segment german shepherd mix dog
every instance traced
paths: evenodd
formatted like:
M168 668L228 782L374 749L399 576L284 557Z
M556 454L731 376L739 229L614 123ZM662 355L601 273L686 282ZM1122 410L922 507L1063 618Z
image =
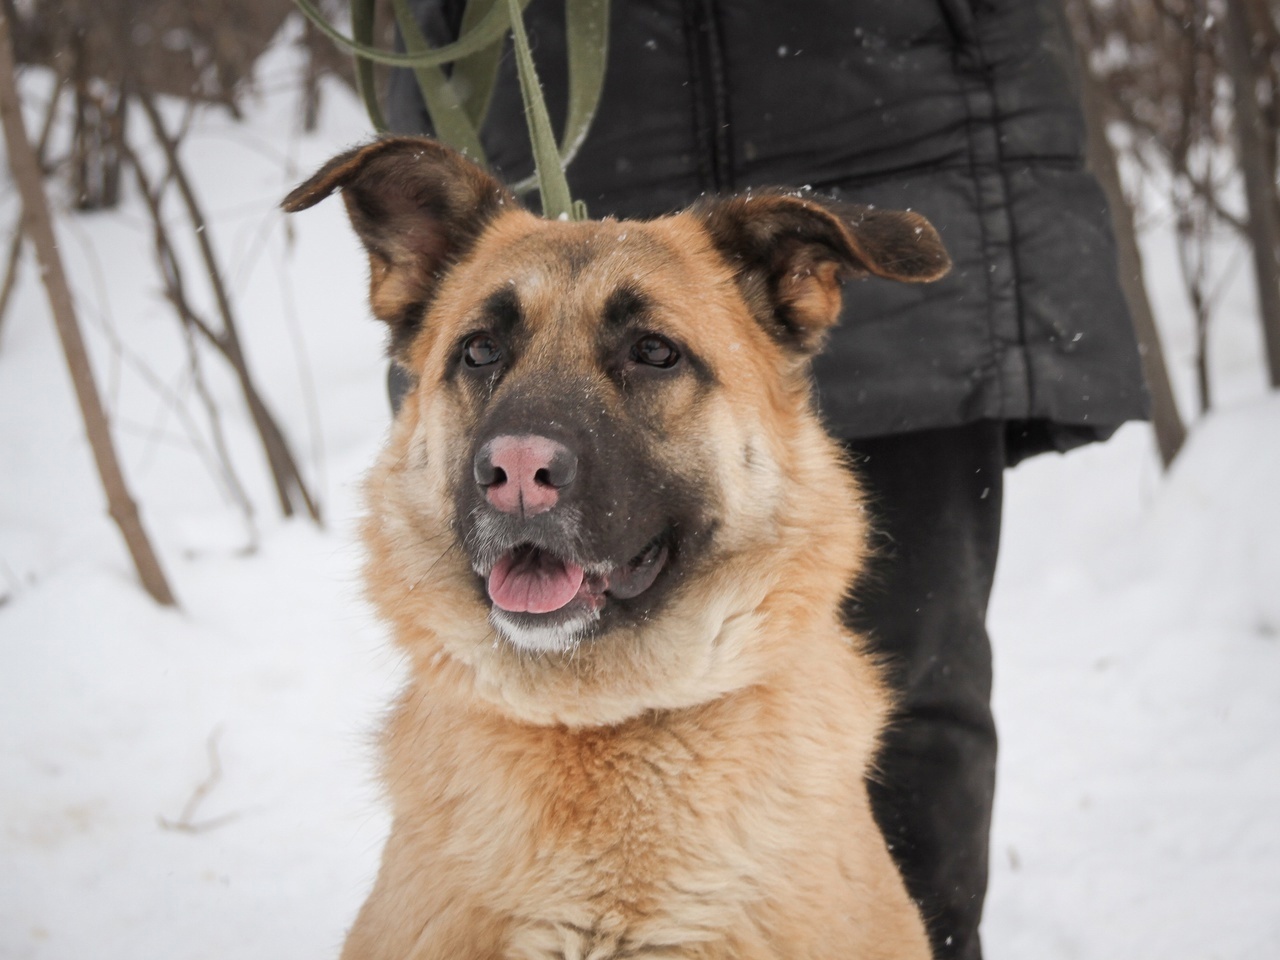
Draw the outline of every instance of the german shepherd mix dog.
M283 202L289 212L311 207L339 188L370 261L372 311L390 326L393 359L415 378L367 486L367 591L409 660L411 675L385 730L385 773L394 818L376 884L347 938L345 960L519 960L928 958L927 936L872 817L864 785L890 702L877 668L840 621L841 598L863 562L866 522L851 473L814 413L807 361L838 317L842 279L868 273L904 281L933 281L950 266L935 230L917 214L836 205L781 191L714 199L655 221L552 222L529 213L484 171L430 139L388 137L335 158Z

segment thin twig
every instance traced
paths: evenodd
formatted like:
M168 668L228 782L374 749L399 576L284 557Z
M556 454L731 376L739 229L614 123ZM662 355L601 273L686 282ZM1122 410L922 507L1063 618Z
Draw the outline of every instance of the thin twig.
M195 389L204 407L216 456L221 468L220 475L225 491L241 511L253 548L257 543L257 531L252 503L234 469L222 428L219 412L203 378L196 345L191 335L193 329L209 340L216 341L217 337L191 307L186 296L182 270L166 228L158 196L152 187L136 153L126 144L124 148L124 158L135 174L139 190L150 213L153 224L153 241L166 295L182 321L189 359L189 368Z
M211 440L219 460L224 465L223 478L227 491L241 512L249 539L248 551L257 551L258 535L252 502L231 465L231 457L222 427L220 412L204 378L199 356L199 350L189 325L184 325L184 340L187 346L189 362L188 367L194 389L202 404L209 424Z
M17 220L14 226L5 268L3 284L0 288L0 333L3 332L5 319L7 315L10 299L16 286L17 274L23 248L25 236L22 224L22 214L20 209Z
M17 273L25 238L21 210L14 226L7 260L3 283L0 287L0 332L2 332L11 297L16 285ZM42 167L62 91L61 77L55 77L54 88L49 101L35 149L37 161Z
M156 818L163 829L192 834L204 833L220 827L238 818L239 814L235 812L202 821L193 820L200 806L209 795L220 783L222 778L222 768L218 751L218 743L223 729L219 726L212 731L206 742L210 771L207 777L195 787L177 820L170 820L161 815Z
M293 493L297 494L311 517L318 522L320 518L319 508L309 491L283 433L266 406L250 375L230 301L212 245L206 220L178 154L177 144L167 130L153 99L145 93L140 93L138 99L166 156L172 176L187 209L210 281L222 323L221 333L214 334L206 328L204 332L225 356L235 371L251 415L259 434L275 485L282 513L287 517L293 514Z
M1134 206L1126 196L1117 161L1117 153L1107 136L1105 103L1107 98L1102 81L1082 64L1082 87L1089 167L1108 197L1117 249L1118 278L1131 313L1140 346L1140 357L1145 380L1151 393L1153 426L1163 465L1168 469L1185 441L1186 430L1177 407L1155 317L1145 283L1141 251L1138 245Z
M80 237L90 270L98 282L100 310L88 308L83 312L105 340L117 363L117 369L129 368L161 400L166 413L172 413L183 429L187 442L213 478L225 503L232 504L232 499L224 484L218 484L221 466L204 440L200 429L188 411L186 402L180 397L181 389L170 388L164 381L123 339L113 325L109 316L108 299L94 248L88 238ZM157 423L142 433L145 437L154 438L161 426ZM133 429L127 421L119 420L116 425L119 430ZM70 232L79 235L75 219L66 224Z

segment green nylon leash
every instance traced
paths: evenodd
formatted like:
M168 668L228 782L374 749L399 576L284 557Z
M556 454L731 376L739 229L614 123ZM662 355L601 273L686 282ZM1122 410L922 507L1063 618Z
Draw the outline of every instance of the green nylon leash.
M517 68L525 115L537 172L544 216L553 219L582 219L575 208L554 138L549 117L529 48L517 0L506 0L511 19Z
M532 0L467 0L457 41L432 49L412 16L407 0L390 0L407 52L390 53L373 46L374 0L352 0L352 37L347 37L327 22L311 0L295 0L302 12L328 37L354 55L358 89L376 131L388 129L374 90L373 63L411 68L438 139L482 163L488 163L478 133L489 107L508 29L513 35L518 76L536 171L535 175L512 186L518 194L538 187L545 216L555 219L586 219L585 205L572 200L564 172L584 142L599 103L607 58L609 0L565 0L566 42L569 87L565 127L557 146L522 22L522 10ZM453 63L452 76L446 76L440 65Z
M488 111L503 52L503 42L496 42L454 63L451 79L458 87L464 109L472 123L479 129ZM459 34L465 35L478 26L495 6L499 6L500 0L470 0L465 6Z
M469 118L457 93L457 88L445 75L440 67L421 62L412 68L419 89L437 138L454 147L481 164L487 164L487 158L480 141L478 126ZM391 0L392 5L406 50L409 54L424 55L430 53L430 46L413 17L407 0ZM521 18L518 4L515 8L516 19Z
M316 26L319 30L344 49L368 60L389 66L412 67L419 65L437 66L455 61L476 52L489 45L503 40L510 23L506 8L493 6L468 35L462 36L455 42L432 50L428 54L398 53L383 50L372 45L372 31L374 0L352 0L353 20L359 7L364 9L360 15L370 26L365 38L352 38L344 35L330 24L310 0L294 0L298 7ZM532 0L520 0L521 10Z

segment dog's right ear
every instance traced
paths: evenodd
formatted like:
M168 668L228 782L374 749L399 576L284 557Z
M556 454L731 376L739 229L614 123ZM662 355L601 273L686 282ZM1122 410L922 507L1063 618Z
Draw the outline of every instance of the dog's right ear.
M466 253L487 225L501 210L517 206L515 198L495 179L460 154L428 138L390 136L335 157L285 198L281 207L291 213L308 209L340 187L352 224L370 259L370 304L375 315L391 327L391 355L402 358L418 329L442 272Z
M701 201L692 208L734 272L745 301L762 327L776 339L808 356L816 352L841 313L841 283L850 277L872 275L901 282L920 283L936 281L946 274L952 265L936 229L919 213L845 204L802 193L770 190Z

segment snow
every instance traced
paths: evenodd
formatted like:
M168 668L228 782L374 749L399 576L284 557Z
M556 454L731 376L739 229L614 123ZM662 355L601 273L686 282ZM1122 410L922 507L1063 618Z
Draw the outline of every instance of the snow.
M339 88L326 87L320 133L299 132L292 55L283 49L270 57L244 124L211 111L199 114L183 153L207 206L209 233L227 267L250 363L325 505L326 525L281 520L235 386L212 355L203 361L239 475L257 509L252 527L241 521L174 410L179 400L206 441L179 334L152 267L151 235L135 190L119 212L60 218L60 240L128 476L182 606L160 610L141 591L105 510L37 276L29 259L0 339L0 958L270 958L334 956L372 878L387 823L374 779L371 738L401 670L359 595L358 485L387 428L380 332L364 304L365 265L338 204L323 204L286 222L274 205L307 171L368 133L359 105ZM985 938L989 958L1253 958L1270 954L1280 937L1280 398L1265 389L1246 271L1238 270L1215 331L1221 409L1196 425L1175 470L1161 475L1148 428L1131 424L1107 444L1025 463L1009 474L1001 567L990 618L996 651L996 702L1002 745ZM1161 301L1180 390L1190 384L1186 321L1177 302ZM1148 238L1154 290L1178 288L1165 233ZM205 316L215 316L188 231L181 250L193 298ZM34 117L48 78L25 78ZM159 171L160 155L139 134L136 145ZM16 200L4 190L0 215L10 223ZM185 222L176 202L167 209L177 234Z
M1280 515L1273 498L1280 485L1280 395L1202 422L1169 477L1152 475L1148 437L1129 427L1105 447L1026 464L1011 475L1001 571L990 621L996 644L996 707L1002 747L992 852L993 874L985 927L991 956L1230 958L1265 956L1280 942L1280 752L1274 736L1280 729Z

